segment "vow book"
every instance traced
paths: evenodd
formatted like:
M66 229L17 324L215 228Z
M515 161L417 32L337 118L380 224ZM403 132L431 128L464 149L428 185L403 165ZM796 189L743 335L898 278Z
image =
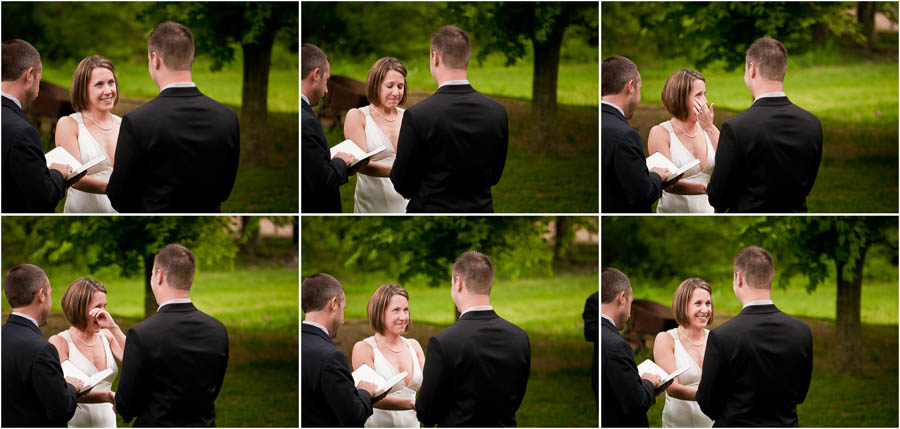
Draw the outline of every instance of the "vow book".
M368 153L363 152L358 145L351 140L348 139L330 148L330 153L332 160L338 152L343 152L354 156L355 161L347 167L351 167L363 160L371 157L371 161L377 162L388 157L388 153L381 154L386 148L381 146ZM382 156L374 156L380 154Z
M57 146L57 147L45 154L48 169L53 164L65 164L71 167L73 171L69 175L64 178L67 180L76 176L82 172L87 171L87 174L94 174L96 171L90 169L106 159L106 156L100 156L93 159L82 164L75 159L66 149L61 146Z
M672 374L667 374L664 370L651 360L647 359L640 364L637 369L639 374L650 373L660 376L660 382L653 387L657 387L662 385L686 371L689 367L688 366L675 370Z
M68 359L61 364L65 376L70 377L77 378L83 382L83 386L79 389L77 393L85 392L91 389L113 372L113 370L109 368L98 372L92 376L89 376L77 367Z
M358 385L360 381L368 381L378 386L373 397L378 397L386 392L390 394L404 387L403 381L408 374L406 370L388 379L386 379L366 364L363 364L352 373L354 385Z
M663 185L670 182L678 177L688 170L700 164L699 158L689 162L679 169L674 163L659 152L655 152L645 160L648 170L659 167L667 169L670 173L667 179L663 181Z

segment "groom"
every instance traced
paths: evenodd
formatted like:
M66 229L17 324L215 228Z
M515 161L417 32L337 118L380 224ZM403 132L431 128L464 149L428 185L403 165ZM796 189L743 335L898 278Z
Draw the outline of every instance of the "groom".
M410 200L406 212L493 212L491 188L499 182L505 165L508 143L508 119L505 107L496 101L475 91L467 79L467 68L470 52L469 36L462 30L452 26L443 26L432 36L430 47L430 71L440 88L433 95L405 111L397 144L397 155L390 174L390 178L397 192Z
M483 427L516 426L515 414L524 398L530 370L530 342L526 332L517 326L499 317L489 303L493 277L493 268L490 258L478 252L468 251L459 256L452 266L451 297L461 314L457 322L429 338L422 383L416 402L417 418L427 427L449 427L478 426Z
M722 126L715 158L716 166L707 189L710 204L719 212L807 212L806 199L813 187L822 158L823 137L821 124L815 115L791 103L783 91L783 83L787 66L787 52L782 42L764 36L751 44L746 54L744 82L755 100L750 108L725 122Z
M704 414L715 421L715 426L724 427L730 426L747 427L751 426L782 427L799 425L796 406L804 401L808 391L812 372L812 338L810 328L805 323L778 310L769 296L775 266L770 253L758 247L748 247L741 250L734 261L733 290L743 307L740 314L709 332L702 371L702 376L696 395L696 400Z
M114 166L107 188L107 194L114 208L120 212L207 213L220 212L220 204L228 199L236 177L240 153L239 148L240 135L237 115L228 107L202 94L192 81L191 68L194 56L194 40L191 31L181 24L166 22L159 25L150 35L148 42L148 67L151 78L160 89L159 96L124 116L119 133Z

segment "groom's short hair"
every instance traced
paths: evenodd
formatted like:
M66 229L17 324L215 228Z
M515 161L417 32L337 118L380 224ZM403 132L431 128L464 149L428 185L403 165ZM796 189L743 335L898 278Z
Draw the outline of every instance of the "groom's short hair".
M159 54L166 67L173 70L190 70L194 57L195 48L193 35L189 28L181 24L173 22L163 22L150 34L148 41L148 50Z
M456 26L441 26L432 37L430 43L431 50L439 53L442 61L450 68L457 69L466 69L467 67L470 55L470 41L466 32Z
M33 302L38 290L44 288L49 285L49 281L44 271L40 268L34 265L28 264L20 264L10 269L7 273L4 280L4 291L9 305L13 308L25 307L29 305Z
M301 309L305 313L322 310L332 298L343 296L343 288L340 282L332 276L326 273L317 273L304 280L301 285Z
M767 37L762 37L753 42L748 49L746 55L746 62L756 64L761 76L765 79L775 81L783 81L786 74L787 62L788 55L785 46L780 42L774 39Z
M607 268L602 271L601 280L601 303L611 303L616 297L620 293L631 288L630 280L628 278L624 273L617 269L613 268Z
M306 43L302 45L301 54L301 80L306 78L312 71L318 68L324 71L328 57L320 48L312 44Z
M491 260L488 256L476 251L466 251L457 258L452 267L452 278L459 276L464 280L466 289L472 293L484 295L490 295L493 278L493 265Z
M742 249L735 258L734 263L734 271L741 272L747 284L754 289L770 289L774 274L774 263L771 254L767 251L759 247L751 246Z
M188 248L175 243L166 246L159 250L155 258L154 263L155 267L165 272L168 284L173 288L181 290L190 290L196 269L195 256Z
M639 81L639 73L636 64L629 59L623 56L614 56L603 60L601 74L601 96L619 94L625 87L626 83L630 80Z
M90 317L89 312L87 308L96 292L108 293L104 285L95 279L88 277L81 277L70 284L64 293L61 302L61 307L66 318L72 326L82 330L86 328Z
M2 81L16 81L29 67L33 67L36 71L41 69L41 58L39 53L29 42L19 39L12 39L2 42L1 52L2 50L2 70L0 70L0 75L2 75Z

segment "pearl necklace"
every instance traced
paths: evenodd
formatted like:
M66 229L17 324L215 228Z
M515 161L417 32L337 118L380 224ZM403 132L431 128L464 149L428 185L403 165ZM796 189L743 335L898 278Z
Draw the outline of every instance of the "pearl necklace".
M681 337L687 339L689 343L693 344L694 346L698 346L698 347L703 345L705 341L705 336L704 334L704 339L702 339L699 343L695 342L687 335L687 331L680 327L679 328L683 334Z
M396 118L392 119L389 119L384 116L379 112L378 113L378 108L371 109L370 107L370 110L375 112L377 115L383 119L388 122L396 122L399 118L399 113Z
M693 135L689 134L685 131L679 126L674 122L672 122L684 135L690 138L694 138L699 132L700 131L695 132ZM695 121L695 129L698 125Z
M88 347L94 347L97 343L98 339L95 338L95 342L94 340L93 344L88 344L82 339L75 335L71 335L71 331L70 330L70 335L74 337L83 344Z
M86 117L93 122L96 126L102 130L107 131L111 130L114 126L114 121L111 116L109 121L113 122L108 128L106 127L101 126L98 122L89 116L83 113L82 112L82 116Z
M384 340L380 341L382 345L386 346L384 347L395 353L399 353L403 351L402 345L402 341L401 343L400 350L396 350L390 347Z

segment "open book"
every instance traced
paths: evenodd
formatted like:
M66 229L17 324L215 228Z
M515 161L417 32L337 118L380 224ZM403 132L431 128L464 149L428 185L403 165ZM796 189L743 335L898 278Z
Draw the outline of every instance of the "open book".
M655 152L645 160L648 170L659 167L669 170L669 177L662 181L664 185L674 180L683 174L683 173L692 168L700 163L699 158L689 162L680 168L674 165L674 163L659 152Z
M93 375L89 376L69 361L68 359L61 364L64 374L64 376L78 378L83 382L83 386L78 391L79 394L87 391L93 388L101 381L111 374L114 370L108 368Z
M93 159L82 164L75 159L66 149L58 145L57 147L45 154L48 169L53 163L70 165L73 171L64 179L68 180L87 170L87 174L92 174L96 172L91 168L96 166L104 160L107 159L106 155L100 156Z
M348 139L330 148L331 159L333 159L338 152L342 152L354 155L355 161L347 167L351 167L363 160L371 157L371 161L376 162L391 156L389 153L382 153L387 149L383 146L381 146L368 153L364 153L352 140Z
M398 390L405 386L403 382L408 373L404 371L388 379L386 379L364 363L352 373L354 381L354 385L358 385L360 381L364 380L376 384L377 388L374 397L378 397L386 393L388 394Z
M638 374L650 373L660 376L660 381L653 387L658 387L662 385L686 371L689 367L688 366L675 370L672 374L667 374L664 370L651 360L647 359L638 366Z

